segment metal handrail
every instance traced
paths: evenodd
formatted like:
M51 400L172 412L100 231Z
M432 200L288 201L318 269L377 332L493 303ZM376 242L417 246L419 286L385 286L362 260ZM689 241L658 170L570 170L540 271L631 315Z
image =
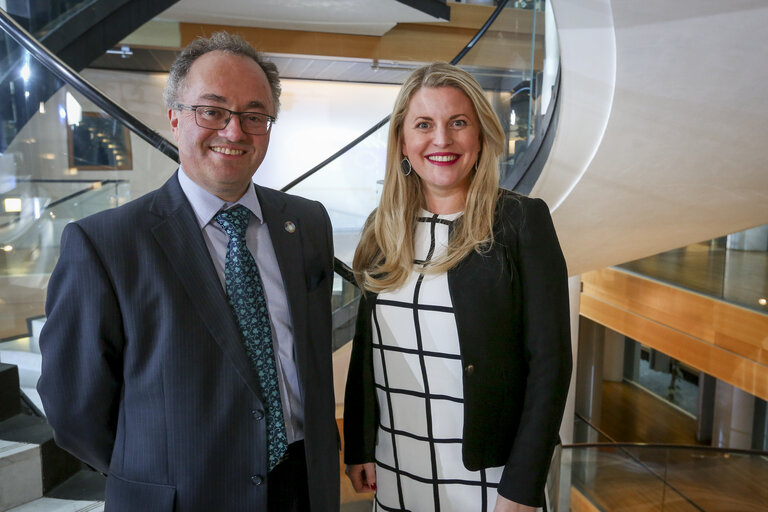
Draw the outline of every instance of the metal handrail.
M631 442L599 442L595 443L578 443L562 444L563 449L600 448L642 448L679 450L698 451L702 451L727 454L752 455L768 458L768 451L749 449L743 449L698 445L689 445L669 443L653 443Z
M314 174L347 152L373 133L383 126L389 121L391 116L389 114L354 140L342 148L322 162L298 177L280 189L282 191L287 191ZM508 2L508 0L501 0L494 11L488 19L468 43L449 63L455 65L474 47L477 42L486 32L499 15ZM350 268L345 265L346 268Z
M0 9L0 28L38 60L44 67L63 80L74 89L107 113L121 122L135 134L173 160L179 163L178 149L172 142L150 128L92 85L69 66L37 41L37 40L2 9Z

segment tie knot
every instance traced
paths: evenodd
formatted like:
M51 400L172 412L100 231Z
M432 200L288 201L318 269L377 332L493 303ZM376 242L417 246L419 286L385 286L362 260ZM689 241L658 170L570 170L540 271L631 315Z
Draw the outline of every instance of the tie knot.
M216 214L215 218L230 238L244 237L247 229L251 212L244 206L238 205L230 209L222 211Z

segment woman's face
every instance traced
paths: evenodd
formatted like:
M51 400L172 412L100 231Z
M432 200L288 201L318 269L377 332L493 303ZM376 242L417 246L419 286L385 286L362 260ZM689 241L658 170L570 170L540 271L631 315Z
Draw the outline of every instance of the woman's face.
M446 208L462 211L470 183L471 173L481 148L479 122L470 99L458 88L447 86L437 87L422 87L412 96L404 118L402 152L409 159L414 170L421 179L428 208L435 213L452 213L448 211L436 211Z

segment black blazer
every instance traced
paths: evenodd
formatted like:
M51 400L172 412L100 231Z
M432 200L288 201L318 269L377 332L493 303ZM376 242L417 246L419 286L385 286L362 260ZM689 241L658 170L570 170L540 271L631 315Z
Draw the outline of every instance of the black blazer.
M126 205L69 224L63 233L60 258L50 280L46 308L47 320L41 334L42 374L38 387L57 443L107 476L107 511L241 511L266 510L267 472L266 433L260 386L241 341L240 334L191 207L174 175L163 187ZM295 357L304 404L305 440L312 511L337 511L339 506L338 444L332 383L331 332L332 241L329 218L321 204L257 186L256 190L274 246L290 306L295 342ZM283 227L289 220L297 226L291 234Z
M469 470L505 465L499 488L500 494L513 501L533 506L542 506L547 473L553 450L559 439L558 434L568 390L572 363L566 266L547 207L543 201L503 191L497 205L494 223L494 242L487 253L473 252L447 274L456 320L463 366L464 424L462 453L464 464ZM377 295L368 293L361 301L346 388L344 419L345 463L354 464L374 461L378 415L378 406L374 389L371 318Z

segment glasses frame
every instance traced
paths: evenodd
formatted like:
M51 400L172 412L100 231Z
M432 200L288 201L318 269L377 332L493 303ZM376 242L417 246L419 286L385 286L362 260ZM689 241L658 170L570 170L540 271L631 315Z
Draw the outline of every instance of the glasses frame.
M216 131L225 129L232 118L233 115L237 115L240 119L240 129L245 133L252 135L265 135L269 133L276 119L275 117L260 112L250 111L233 111L223 107L212 105L189 105L178 103L174 103L173 108L177 110L184 110L193 111L196 125L202 128ZM224 122L223 126L219 128L211 128L201 125L197 118L197 108L213 108L225 111L229 113L229 115ZM256 133L245 130L243 126L242 115L246 114L262 116L267 119L266 130L263 132Z

